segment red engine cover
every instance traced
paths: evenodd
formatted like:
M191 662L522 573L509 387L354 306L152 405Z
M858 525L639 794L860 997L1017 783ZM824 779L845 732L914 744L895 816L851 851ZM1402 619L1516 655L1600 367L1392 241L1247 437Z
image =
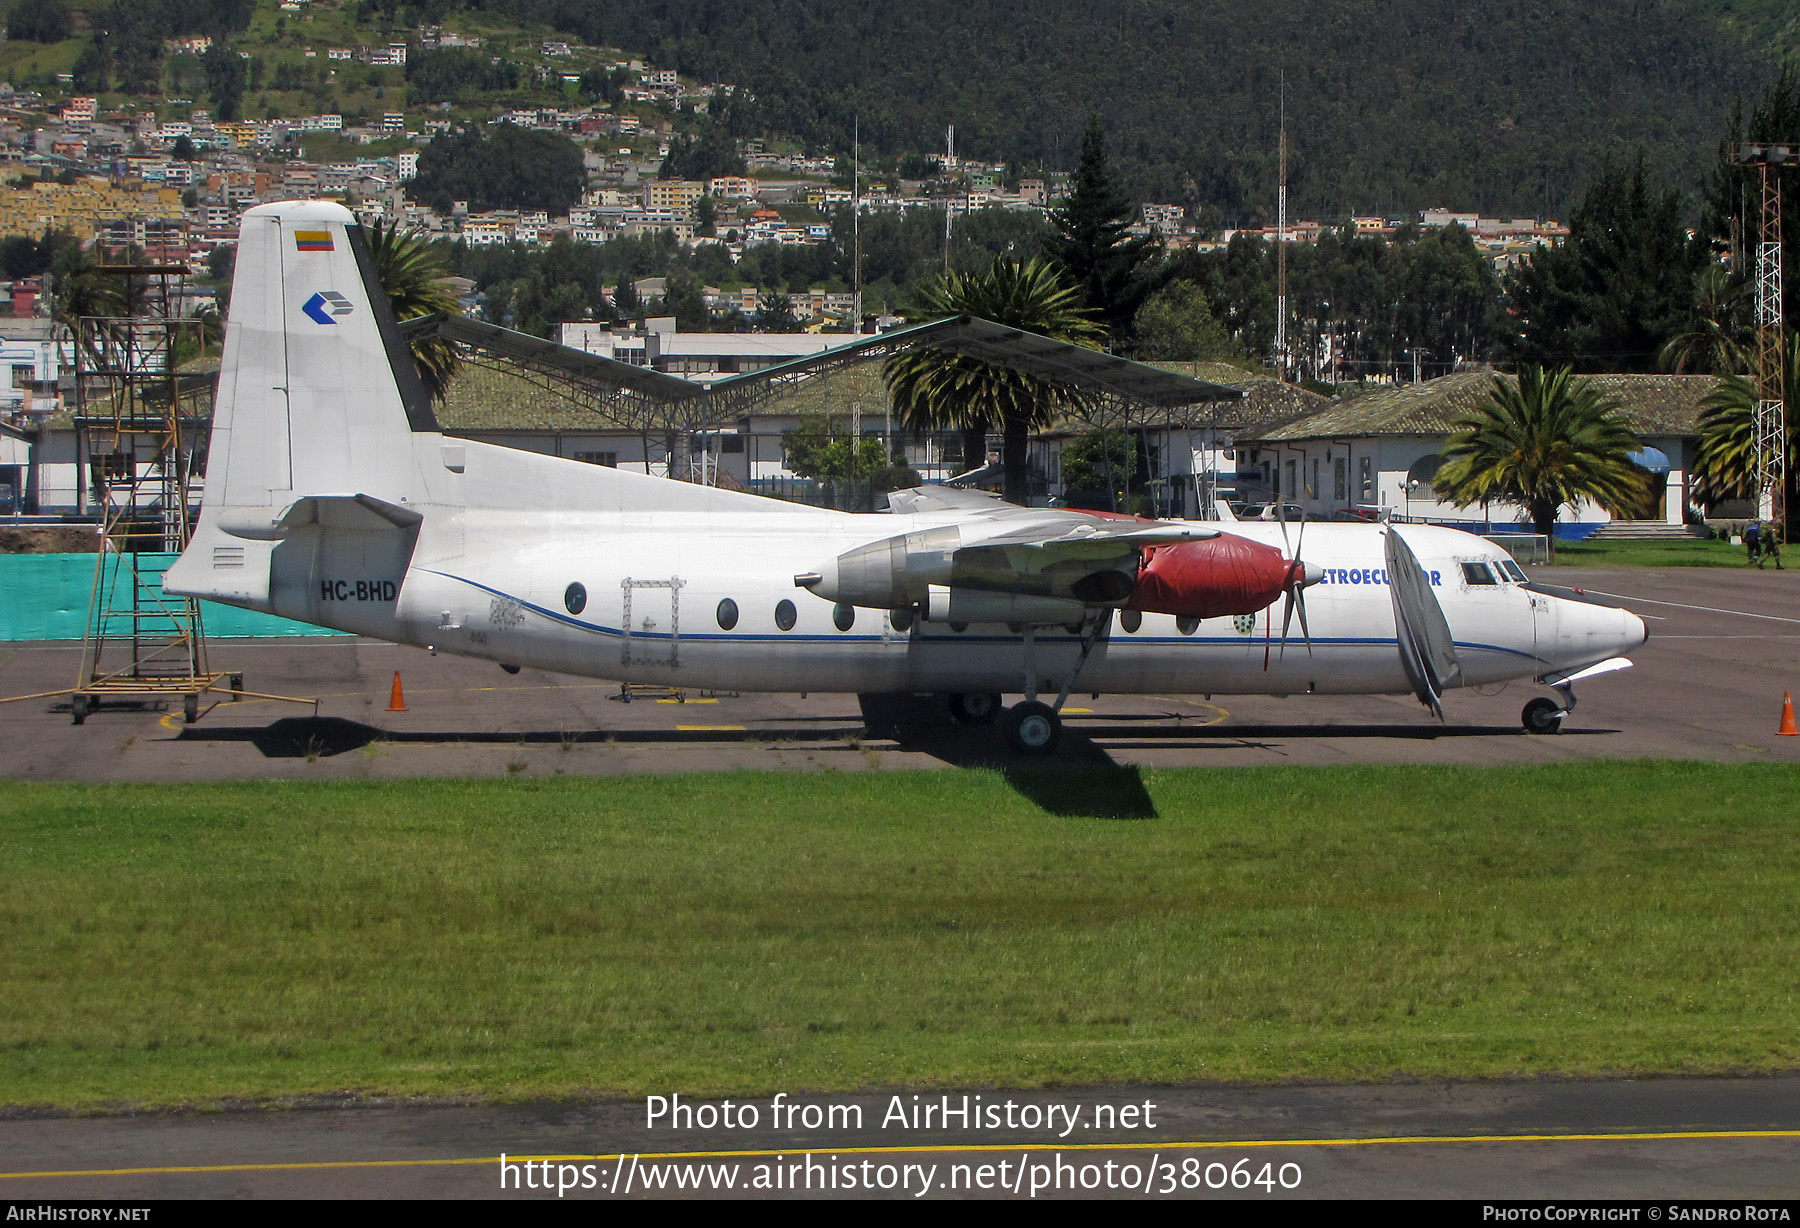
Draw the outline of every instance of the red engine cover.
M1125 609L1201 618L1255 613L1270 605L1284 592L1290 564L1277 548L1224 532L1212 539L1144 548L1138 580Z

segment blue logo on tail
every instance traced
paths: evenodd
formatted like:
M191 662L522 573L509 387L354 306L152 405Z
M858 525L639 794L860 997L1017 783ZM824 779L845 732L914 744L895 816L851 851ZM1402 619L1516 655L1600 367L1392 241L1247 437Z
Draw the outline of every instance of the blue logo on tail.
M334 291L325 291L314 294L302 307L302 312L317 323L327 325L336 323L335 317L347 315L354 311L354 306L347 296Z

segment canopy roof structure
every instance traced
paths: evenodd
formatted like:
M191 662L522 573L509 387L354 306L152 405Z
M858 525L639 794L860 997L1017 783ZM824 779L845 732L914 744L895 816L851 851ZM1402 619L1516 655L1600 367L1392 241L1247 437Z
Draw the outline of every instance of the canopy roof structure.
M455 345L466 361L491 366L496 359L624 426L702 428L740 419L761 404L782 397L794 383L856 364L883 360L913 348L934 348L1064 385L1094 404L1167 410L1241 399L1241 390L1159 369L1088 348L970 316L951 317L868 336L760 370L700 382L569 347L465 317L434 314L401 324L403 337L437 336Z

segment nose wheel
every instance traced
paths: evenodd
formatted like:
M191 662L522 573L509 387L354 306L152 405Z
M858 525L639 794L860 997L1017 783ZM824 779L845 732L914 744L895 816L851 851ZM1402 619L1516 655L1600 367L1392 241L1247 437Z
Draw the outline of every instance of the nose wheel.
M1566 710L1555 701L1546 697L1539 697L1531 700L1524 707L1521 714L1521 722L1526 732L1534 734L1553 734L1560 733Z

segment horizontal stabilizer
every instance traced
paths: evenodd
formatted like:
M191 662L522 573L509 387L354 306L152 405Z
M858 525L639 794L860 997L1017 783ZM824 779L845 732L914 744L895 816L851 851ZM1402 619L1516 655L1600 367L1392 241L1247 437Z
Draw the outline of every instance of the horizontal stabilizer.
M370 532L388 532L411 529L422 521L422 515L414 510L364 494L310 496L297 500L283 509L261 508L234 508L219 517L219 527L229 535L250 540L269 541L282 540L293 529L314 525L330 529Z

